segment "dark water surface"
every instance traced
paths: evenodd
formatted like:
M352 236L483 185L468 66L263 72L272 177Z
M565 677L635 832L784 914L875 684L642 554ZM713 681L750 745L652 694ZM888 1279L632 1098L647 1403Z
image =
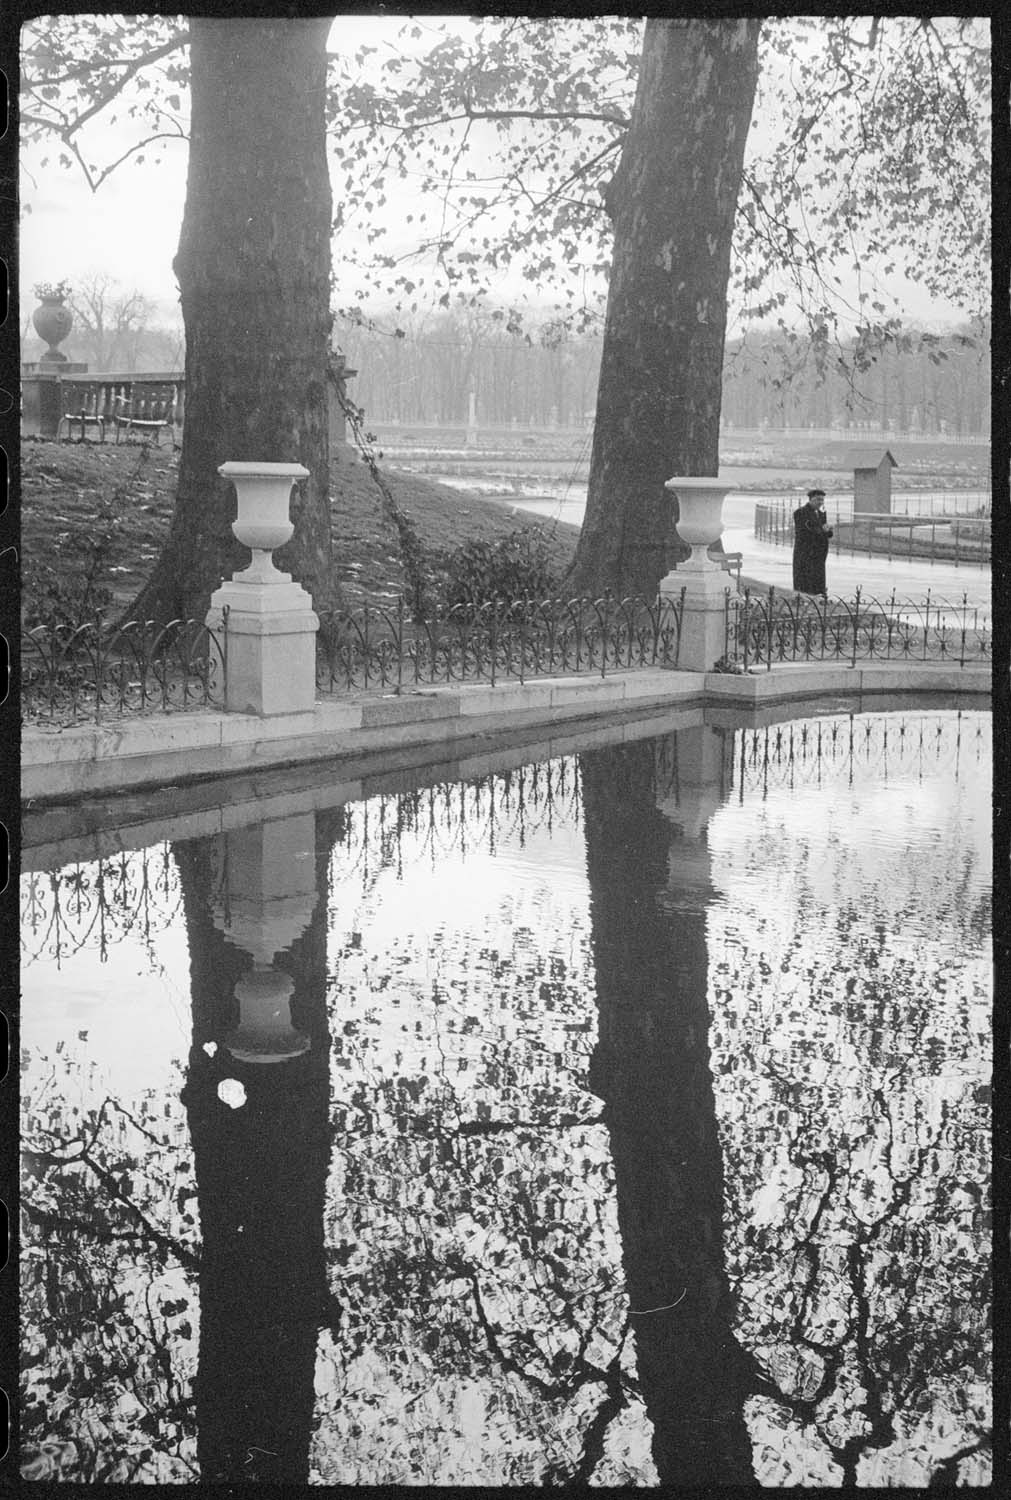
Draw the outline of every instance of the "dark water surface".
M990 718L982 712L910 712L817 717L758 730L690 728L486 776L253 823L241 808L223 809L221 832L22 877L23 1344L22 1469L30 1479L341 1484L907 1486L989 1482Z

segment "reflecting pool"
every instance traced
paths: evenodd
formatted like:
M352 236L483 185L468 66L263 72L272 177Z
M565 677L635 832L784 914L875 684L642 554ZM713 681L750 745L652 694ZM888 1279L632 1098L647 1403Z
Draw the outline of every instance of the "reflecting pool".
M818 716L753 730L699 723L473 778L334 802L323 786L258 823L255 803L222 808L215 832L170 836L87 864L27 859L22 881L22 1473L31 1480L444 1485L976 1485L989 1482L990 715L981 712L911 711Z

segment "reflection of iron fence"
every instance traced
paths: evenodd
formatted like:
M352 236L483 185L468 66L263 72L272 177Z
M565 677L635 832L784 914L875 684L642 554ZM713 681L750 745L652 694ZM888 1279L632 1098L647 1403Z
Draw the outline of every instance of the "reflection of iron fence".
M477 852L494 854L498 844L515 838L522 845L535 831L578 820L581 796L577 757L572 756L530 763L467 782L443 782L398 794L380 794L348 806L346 832L334 851L331 879L344 879L358 870L365 891L383 871L425 860L433 866L442 858Z
M492 854L508 842L521 846L539 830L579 826L583 811L579 755L566 755L463 782L446 781L396 794L380 794L347 805L347 819L330 861L331 890L352 884L366 896L382 873L424 863L434 868L447 859ZM872 769L886 775L928 774L944 763L979 769L987 746L987 715L881 714L796 721L735 733L732 776L723 793L813 783ZM59 964L81 949L96 950L104 962L125 937L138 939L157 962L157 938L182 918L182 889L168 843L43 873L25 873L21 879L22 967L46 958ZM674 732L652 740L654 798L679 800L678 735ZM228 885L221 868L210 899L225 899Z
M443 609L421 624L412 621L402 599L389 608L368 607L352 612L332 612L321 615L317 657L317 687L322 691L473 681L525 680L543 675L593 673L605 676L608 671L656 666L675 667L678 661L683 595L675 599L614 598L501 602Z
M930 596L918 601L901 599L894 593L884 602L863 595L858 587L852 600L802 595L770 589L765 593L745 589L740 595L727 595L726 659L746 669L786 662L831 661L855 665L857 660L928 661L960 666L989 661L991 654L990 622L964 595L958 604Z
M529 764L468 782L444 782L396 794L381 794L348 805L346 825L332 855L331 880L335 883L357 879L364 894L383 871L475 852L494 853L498 844L512 839L522 843L537 830L577 822L581 803L578 758L571 756ZM60 963L80 949L97 950L103 963L126 936L139 937L154 955L152 940L182 917L181 886L168 843L43 873L25 873L21 879L21 938L23 967L44 958ZM222 862L210 898L227 903L227 879Z
M933 714L864 714L792 721L776 725L738 730L735 734L733 787L739 801L750 791L824 784L844 776L848 782L870 770L885 783L889 777L927 776L946 766L954 769L956 779L962 770L976 771L985 766L989 747L989 715L982 712Z
M23 633L21 643L21 697L24 722L67 725L138 713L223 705L227 656L227 619L219 640L200 620L178 619L161 626L152 621L130 621L120 625L108 625L99 617L79 625L37 626Z
M138 936L155 958L154 939L173 924L181 910L181 891L176 869L167 844L43 873L35 872L22 874L20 926L23 968L42 958L54 959L58 965L72 954L83 949L96 950L104 963L118 942L129 935Z

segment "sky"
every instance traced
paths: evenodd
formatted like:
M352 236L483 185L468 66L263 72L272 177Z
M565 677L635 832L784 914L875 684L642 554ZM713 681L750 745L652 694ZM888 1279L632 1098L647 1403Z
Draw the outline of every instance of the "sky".
M79 280L93 272L106 272L126 291L138 290L157 304L156 322L179 322L177 290L171 264L177 245L185 198L187 145L181 141L166 143L157 165L125 163L93 195L81 175L55 164L55 152L32 144L22 151L20 265L22 326L36 301L31 289L39 281ZM405 17L344 16L335 21L329 48L352 52L362 44L386 48L404 25ZM960 321L965 314L951 303L932 299L920 288L893 276L888 287L908 319L935 327ZM128 125L95 127L91 141L94 160L110 160L132 136ZM517 274L504 274L494 291L503 303L527 297L528 287ZM402 220L409 208L410 186L399 184L392 213ZM342 304L360 300L356 279L347 276ZM752 132L767 132L775 123L756 117ZM339 287L341 282L340 254L334 258ZM454 22L463 29L474 24L459 16Z

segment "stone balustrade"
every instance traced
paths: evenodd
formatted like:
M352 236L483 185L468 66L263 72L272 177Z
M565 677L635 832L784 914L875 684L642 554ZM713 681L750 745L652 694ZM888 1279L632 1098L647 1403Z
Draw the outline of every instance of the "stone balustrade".
M185 380L182 372L96 372L55 375L40 371L29 371L22 376L22 431L45 437L56 437L65 419L85 417L88 423L75 433L70 423L71 435L94 437L103 435L102 423L112 432L117 418L129 413L134 419L153 422L163 421L172 426L175 440L180 442L185 410Z

